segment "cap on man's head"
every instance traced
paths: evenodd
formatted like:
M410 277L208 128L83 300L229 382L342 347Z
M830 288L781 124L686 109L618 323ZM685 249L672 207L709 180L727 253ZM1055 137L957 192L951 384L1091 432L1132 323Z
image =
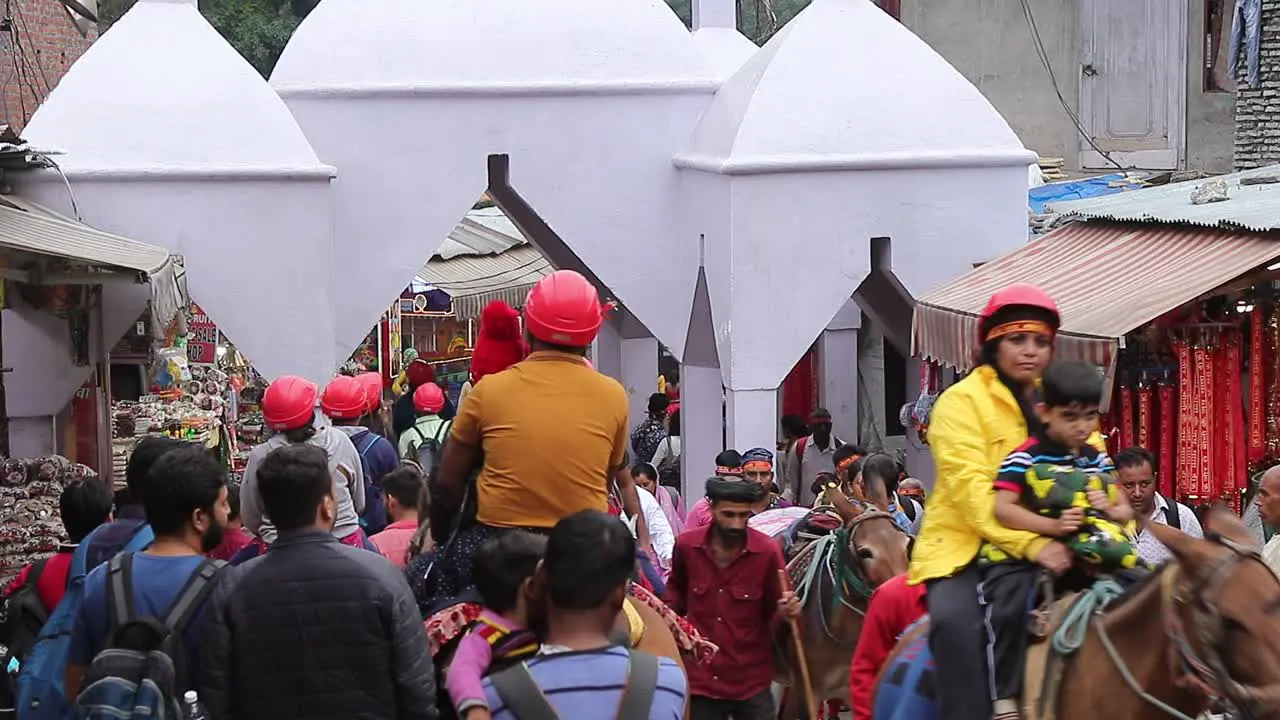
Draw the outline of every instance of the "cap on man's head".
M742 454L742 467L743 471L763 471L767 472L773 470L773 453L765 448L756 447L749 450Z

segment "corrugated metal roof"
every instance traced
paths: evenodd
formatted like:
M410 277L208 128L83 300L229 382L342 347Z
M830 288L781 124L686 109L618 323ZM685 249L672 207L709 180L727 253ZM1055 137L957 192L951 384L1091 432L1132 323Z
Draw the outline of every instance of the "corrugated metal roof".
M472 295L523 284L531 284L554 271L549 263L533 245L523 245L495 255L477 256L460 255L448 260L433 259L423 266L419 274L420 279L456 298L467 295Z
M472 209L444 241L435 254L446 261L459 256L492 255L500 254L513 247L525 244L526 240L517 228L498 207Z
M1051 211L1077 218L1190 225L1228 229L1241 229L1259 232L1280 230L1280 182L1241 186L1241 179L1280 177L1280 164L1217 177L1227 183L1229 200L1194 206L1190 200L1191 191L1209 180L1204 179L1175 183L1096 198L1050 204Z
M159 273L172 261L169 250L100 231L84 224L60 219L50 211L46 214L20 209L8 203L0 203L0 247L15 251L65 258L77 263L99 268L142 272L148 275Z
M62 260L72 266L82 266L89 270L124 271L144 274L151 284L157 317L163 324L186 303L184 273L175 257L166 249L101 231L28 201L19 201L13 198L2 198L0 202L0 255L41 255Z
M460 318L477 317L484 305L493 300L500 299L517 306L523 303L525 296L534 283L555 270L535 246L524 244L498 254L480 255L459 255L449 259L432 258L417 275L421 280L449 294L454 302L454 310Z
M1280 237L1244 231L1097 222L1070 224L955 279L918 301L915 311L913 337L916 354L962 369L969 369L978 350L977 317L992 292L1013 282L1027 282L1039 286L1058 302L1062 321L1055 357L1110 366L1123 336L1149 321L1280 257Z

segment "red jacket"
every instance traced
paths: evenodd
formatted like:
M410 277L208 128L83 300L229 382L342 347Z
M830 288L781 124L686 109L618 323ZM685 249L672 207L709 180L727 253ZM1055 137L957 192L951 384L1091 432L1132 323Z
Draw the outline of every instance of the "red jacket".
M875 590L870 599L857 646L853 656L850 675L850 694L854 720L870 720L872 716L871 703L878 675L901 635L909 626L926 613L925 585L908 586L906 574L891 579Z

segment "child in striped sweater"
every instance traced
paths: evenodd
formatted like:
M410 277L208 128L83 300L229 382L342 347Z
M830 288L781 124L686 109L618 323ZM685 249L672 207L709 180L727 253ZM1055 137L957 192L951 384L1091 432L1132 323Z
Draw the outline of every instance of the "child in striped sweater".
M512 530L484 541L474 554L472 576L485 608L460 642L446 674L446 689L461 720L489 720L491 716L482 685L485 676L533 655L539 649L539 640L529 628L527 586L546 549L546 537L519 530Z

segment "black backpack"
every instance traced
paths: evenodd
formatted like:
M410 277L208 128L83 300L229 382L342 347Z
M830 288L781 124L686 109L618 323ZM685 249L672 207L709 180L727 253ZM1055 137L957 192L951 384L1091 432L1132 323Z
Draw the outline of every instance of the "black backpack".
M403 460L415 462L425 476L430 477L434 476L442 455L443 437L447 436L447 432L451 425L451 421L443 421L438 424L435 432L432 437L426 437L416 425L412 427L407 431L418 435L418 440L410 441L407 453Z
M40 632L47 621L50 611L45 607L38 594L37 586L49 558L44 558L33 563L25 582L5 600L0 608L0 642L9 649L9 656L23 661L35 645Z
M182 640L183 633L214 588L216 577L226 562L205 559L191 575L162 620L151 617L140 617L135 609L132 576L133 555L122 553L112 558L108 566L107 612L111 630L107 646L96 655L85 672L75 711L76 720L149 720L163 717L182 718L181 698L190 685Z
M560 717L544 695L524 662L489 676L492 684L505 706L517 720L560 720ZM623 687L623 695L616 714L616 720L648 720L657 688L659 668L659 658L643 651L630 650L628 662L628 675Z

